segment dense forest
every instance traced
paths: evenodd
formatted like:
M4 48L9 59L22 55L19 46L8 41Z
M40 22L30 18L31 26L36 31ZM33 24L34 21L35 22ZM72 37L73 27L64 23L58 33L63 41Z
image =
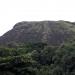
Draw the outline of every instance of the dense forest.
M63 44L62 44L59 46L50 46L45 43L36 43L32 44L34 43L22 44L14 44L16 45L9 43L11 44L7 44L9 45L5 47L5 46L3 47L2 45L0 48L0 75L75 75L75 45L74 41L70 41L70 42Z

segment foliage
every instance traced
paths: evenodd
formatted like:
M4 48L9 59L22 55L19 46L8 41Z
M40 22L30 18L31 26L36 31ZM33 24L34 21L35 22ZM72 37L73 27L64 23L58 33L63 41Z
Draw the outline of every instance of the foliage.
M19 45L16 47L0 47L0 75L75 75L75 43L71 42L66 44L65 44L59 47L51 46L48 45L43 43L31 44L23 44Z

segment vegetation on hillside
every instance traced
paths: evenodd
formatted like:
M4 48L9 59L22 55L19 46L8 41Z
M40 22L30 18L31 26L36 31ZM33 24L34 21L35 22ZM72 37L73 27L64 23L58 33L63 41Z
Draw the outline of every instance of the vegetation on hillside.
M15 47L12 45L8 45L8 47L0 47L0 75L75 75L75 43L73 42L69 42L71 43L67 43L62 45L58 47L54 46L50 46L44 43L27 44L23 44L17 45Z

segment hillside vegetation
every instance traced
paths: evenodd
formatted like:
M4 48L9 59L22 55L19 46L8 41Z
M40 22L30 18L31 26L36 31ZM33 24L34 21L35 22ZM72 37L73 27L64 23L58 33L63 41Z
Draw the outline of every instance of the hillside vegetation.
M75 75L75 43L71 43L73 42L69 43L59 46L60 47L48 46L48 45L44 43L30 44L26 44L20 45L16 47L13 47L9 45L8 47L0 47L0 75Z

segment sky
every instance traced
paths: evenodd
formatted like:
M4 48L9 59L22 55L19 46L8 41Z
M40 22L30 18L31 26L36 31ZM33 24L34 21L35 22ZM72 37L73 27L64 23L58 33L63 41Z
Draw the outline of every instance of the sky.
M75 0L0 0L0 36L1 36L6 32L13 28L13 27L17 22L26 21L35 21L50 20L56 20L54 21L61 20L70 21L75 22Z

